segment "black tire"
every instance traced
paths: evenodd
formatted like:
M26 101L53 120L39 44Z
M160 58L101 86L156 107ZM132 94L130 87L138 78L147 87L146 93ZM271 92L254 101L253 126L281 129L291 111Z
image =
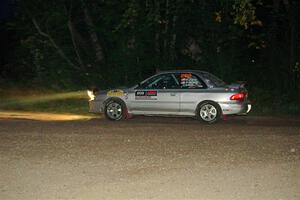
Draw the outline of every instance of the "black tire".
M196 118L202 122L206 123L211 124L218 122L221 118L222 114L222 111L220 107L216 102L210 101L206 101L199 103L195 112Z
M106 103L104 113L106 118L113 121L118 121L122 120L126 118L126 108L125 103L120 100L115 99L111 100Z

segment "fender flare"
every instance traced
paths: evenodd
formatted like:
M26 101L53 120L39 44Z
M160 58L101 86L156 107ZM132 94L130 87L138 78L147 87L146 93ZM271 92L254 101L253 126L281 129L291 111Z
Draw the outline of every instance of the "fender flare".
M201 104L206 103L212 103L218 106L220 113L221 117L223 114L223 112L221 107L218 102L217 102L210 100L204 100L200 102L199 102L196 107L195 112L195 116L197 113L196 112Z
M111 101L118 101L122 103L125 109L125 119L129 119L133 116L128 112L128 108L124 100L118 97L111 97L107 98L103 103L105 109L107 103Z

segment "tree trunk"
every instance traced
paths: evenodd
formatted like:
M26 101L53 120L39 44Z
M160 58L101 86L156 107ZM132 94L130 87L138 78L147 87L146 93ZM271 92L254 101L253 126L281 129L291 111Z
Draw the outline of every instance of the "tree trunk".
M269 32L269 43L268 62L268 70L270 73L270 77L274 83L275 84L274 87L279 88L280 88L284 85L280 84L280 86L278 81L278 69L275 69L273 68L279 65L277 64L280 60L279 61L280 56L278 56L278 33L280 32L278 26L279 7L280 3L281 0L273 0L272 10L271 21Z
M168 37L169 21L169 0L166 0L165 11L166 9L165 14L165 20L164 24L165 22L164 33L164 40L163 44L165 57L169 56L167 55L169 51L168 50Z
M77 57L77 61L82 69L85 69L84 64L80 55L79 49L76 42L75 35L75 29L74 25L72 21L72 15L73 1L71 0L70 3L69 9L67 9L66 5L64 5L65 11L68 16L67 26L69 30L73 46L75 53Z
M177 56L176 57L176 53L175 49L176 51L175 45L176 47L176 38L177 40L176 28L177 16L176 13L173 17L172 31L173 31L171 40L170 45L170 53L172 61L174 61L175 60Z
M295 11L294 6L292 2L291 3L287 0L283 0L284 6L285 4L286 12L288 13L289 25L289 46L290 44L289 53L289 66L290 84L293 89L296 88L296 83L294 70L295 64L295 52L296 34L296 30Z
M100 44L97 33L95 30L95 26L91 17L89 13L89 11L83 0L82 1L84 15L84 19L88 27L89 32L92 43L92 45L95 51L96 61L99 64L104 62L104 59L103 50Z
M296 88L296 76L294 71L295 65L295 50L296 36L295 38L296 30L296 24L294 18L293 18L291 19L290 20L290 66L291 84L292 84L291 86L292 88Z
M161 55L161 46L160 42L161 32L161 25L162 24L158 23L154 26L155 28L155 32L154 45L156 57L157 57L159 61L159 59ZM155 16L158 17L158 21L159 21L163 20L161 19L160 10L160 2L156 0L155 2L154 0L154 8Z
M160 34L158 30L155 34L155 51L156 55L158 55L159 57L160 53Z
M79 49L76 42L75 37L74 29L75 29L73 24L71 20L68 21L68 26L69 30L73 45L75 53L76 53L77 59L78 62L82 69L86 68L85 67L84 64L80 55Z

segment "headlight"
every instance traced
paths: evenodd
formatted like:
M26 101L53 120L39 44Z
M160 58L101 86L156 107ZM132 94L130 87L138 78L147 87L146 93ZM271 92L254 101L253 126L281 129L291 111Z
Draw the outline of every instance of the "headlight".
M87 93L90 99L88 100L91 101L95 99L95 95L93 91L89 90L87 90Z

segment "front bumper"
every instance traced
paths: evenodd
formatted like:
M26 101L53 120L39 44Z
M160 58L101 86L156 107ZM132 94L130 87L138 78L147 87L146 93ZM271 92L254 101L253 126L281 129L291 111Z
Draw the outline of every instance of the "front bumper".
M89 112L94 113L103 113L104 111L104 106L103 101L96 100L92 100L90 101L89 102Z

